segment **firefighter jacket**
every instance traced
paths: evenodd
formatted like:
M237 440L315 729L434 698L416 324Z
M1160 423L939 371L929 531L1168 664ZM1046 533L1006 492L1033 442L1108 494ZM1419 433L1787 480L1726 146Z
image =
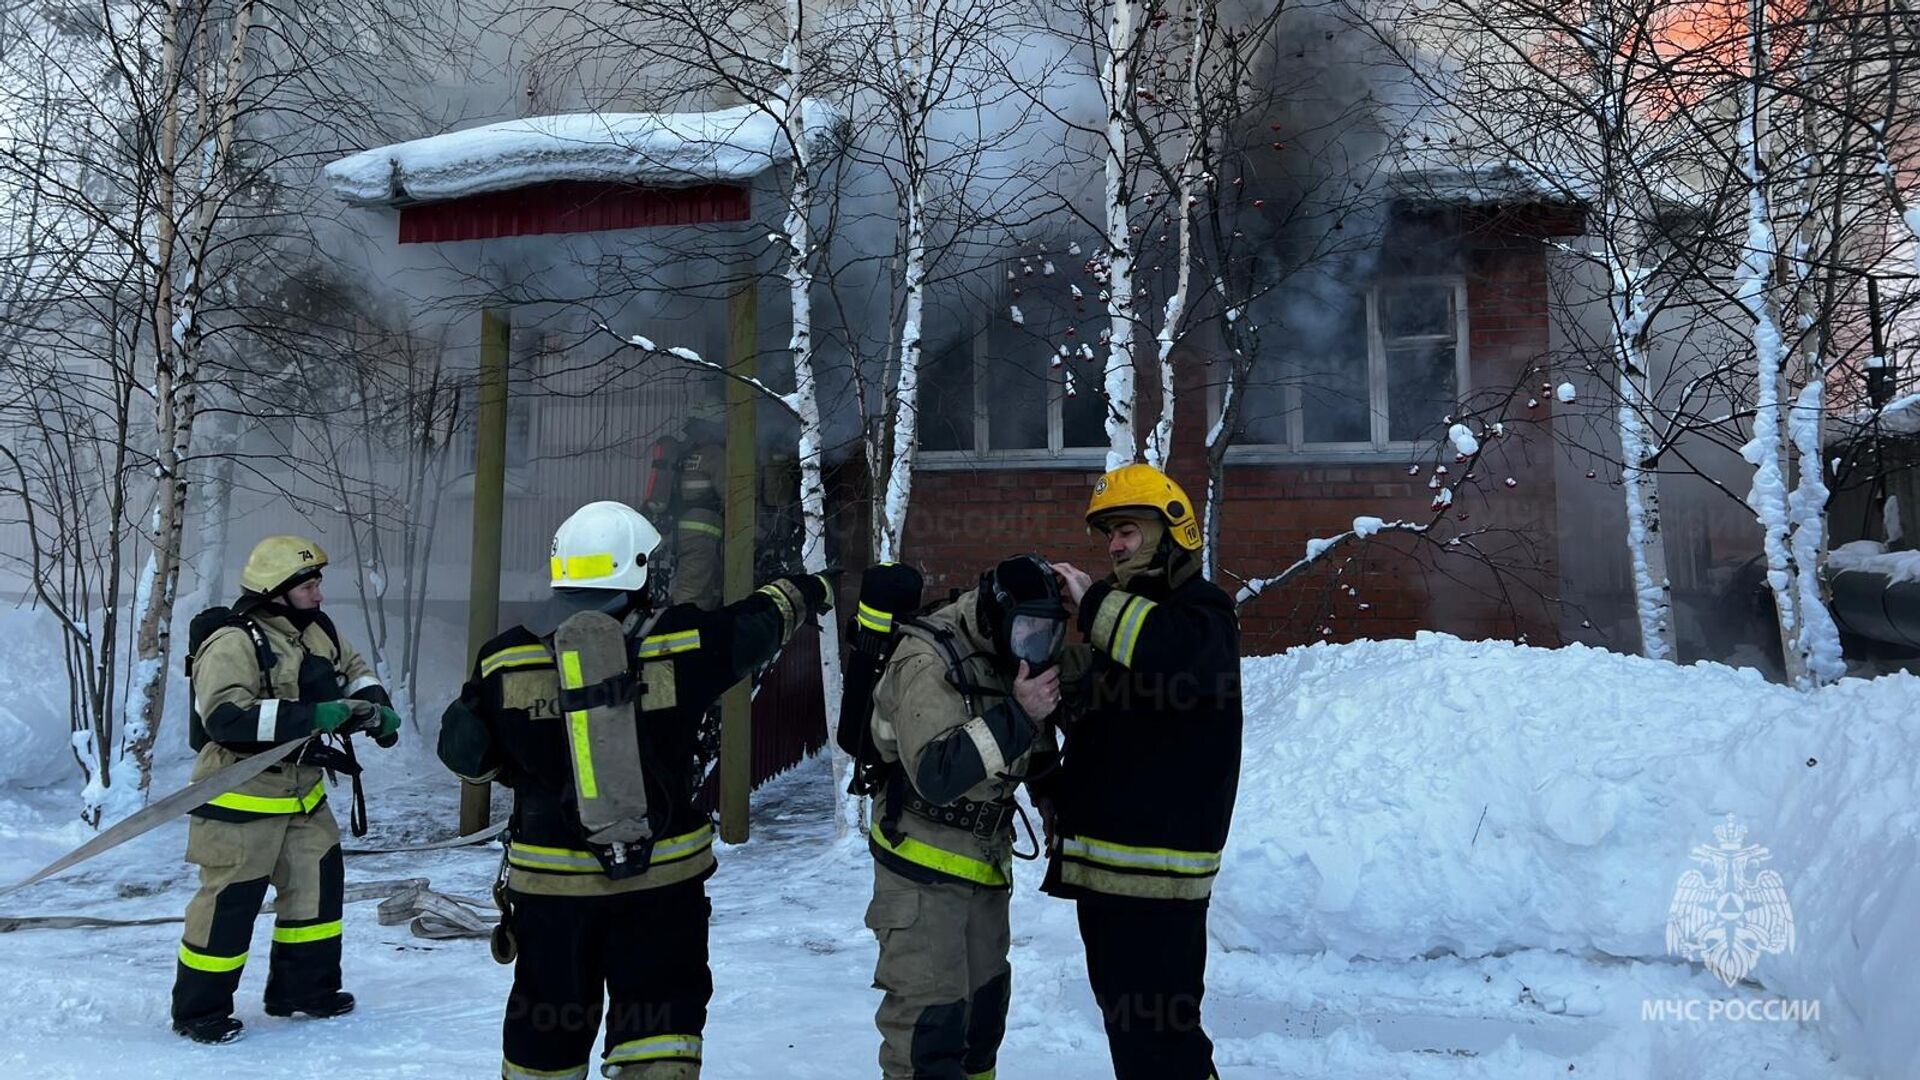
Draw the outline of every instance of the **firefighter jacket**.
M724 512L726 484L726 448L723 442L703 441L688 449L677 465L678 511L697 510L720 514Z
M273 660L270 673L262 674L259 648L247 625L227 625L208 636L194 656L190 684L193 700L189 742L198 752L192 776L196 781L255 753L314 732L314 705L350 697L390 706L389 696L363 658L336 634L325 614L298 612L276 605L257 605L244 616L258 632ZM272 815L309 812L325 800L323 765L283 762L191 812L212 820L245 821ZM298 752L300 761L316 761L316 753ZM327 763L339 761L329 750Z
M1137 578L1132 592L1108 582L1094 583L1081 600L1079 622L1091 645L1070 650L1065 673L1085 667L1085 676L1063 690L1073 722L1067 732L1060 767L1036 796L1052 799L1054 816L1046 892L1071 899L1096 894L1182 901L1206 901L1220 865L1237 790L1242 731L1237 620L1230 598L1213 583L1194 575L1171 588L1164 578Z
M923 637L905 631L875 691L872 723L875 748L891 767L888 781L876 792L869 848L882 866L920 882L959 882L993 888L1011 887L1013 789L1026 775L1053 759L1054 743L1050 727L1028 715L1012 696L1012 679L991 662L992 646L976 624L976 590L916 621L927 630L947 632L961 662L955 677L972 685L966 694L955 684L945 650Z
M438 753L448 767L470 783L495 779L515 791L508 841L509 886L520 893L578 896L624 893L706 878L714 871L713 832L707 811L695 801L700 778L694 775L700 720L724 691L774 656L810 611L820 611L825 585L811 579L779 579L739 602L709 613L689 603L671 606L638 638L647 616L640 612L627 618L629 660L636 679L635 705L653 846L645 872L617 879L608 877L599 854L589 844L577 813L569 740L559 705L560 682L550 643L521 625L483 645L471 677L443 717Z

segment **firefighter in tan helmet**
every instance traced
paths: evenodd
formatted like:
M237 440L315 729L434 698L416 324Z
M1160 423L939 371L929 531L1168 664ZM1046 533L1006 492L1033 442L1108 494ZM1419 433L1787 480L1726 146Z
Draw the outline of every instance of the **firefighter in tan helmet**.
M1088 645L1074 647L1066 667L1090 669L1090 685L1075 695L1060 768L1035 797L1051 801L1050 864L1042 890L1076 902L1092 988L1102 1012L1117 1080L1206 1080L1214 1075L1212 1045L1201 1025L1209 899L1225 845L1238 783L1242 724L1237 620L1231 598L1199 573L1200 532L1194 506L1180 486L1155 467L1135 463L1107 473L1096 482L1087 511L1087 522L1104 536L1113 572L1100 582L1068 563L1054 564Z
M359 771L345 750L345 735L368 732L385 748L395 744L401 720L375 674L321 610L326 552L310 538L283 535L264 538L252 551L241 573L242 596L229 608L213 608L194 617L187 660L192 697L189 741L197 754L192 779L199 780L260 751L317 733L340 737L337 747L314 742L240 786L191 811L186 859L200 867L200 888L188 905L172 995L172 1020L175 1031L198 1042L225 1043L240 1036L243 1025L232 1013L256 918L270 884L276 892L275 920L264 995L268 1015L331 1018L353 1010L355 998L341 989L343 867L338 825L326 797L325 771Z

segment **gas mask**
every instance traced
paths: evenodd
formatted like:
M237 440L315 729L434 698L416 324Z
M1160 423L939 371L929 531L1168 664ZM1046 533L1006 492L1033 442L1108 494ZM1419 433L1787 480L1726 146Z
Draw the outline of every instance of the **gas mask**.
M1067 612L1061 601L1057 580L1048 562L1032 554L1011 557L981 576L979 595L979 625L993 642L999 663L1006 671L1017 671L1020 661L1025 661L1034 675L1057 663L1066 637Z
M1007 636L1008 654L1013 662L1026 661L1030 674L1037 675L1058 661L1066 637L1067 617L1064 608L1056 602L1028 602L1016 606L1009 618Z

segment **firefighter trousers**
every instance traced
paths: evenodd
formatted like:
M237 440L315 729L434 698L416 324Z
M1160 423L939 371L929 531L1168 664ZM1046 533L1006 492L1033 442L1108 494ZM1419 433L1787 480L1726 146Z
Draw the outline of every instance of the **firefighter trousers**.
M681 884L612 895L540 895L511 891L512 926L519 947L503 1027L504 1079L577 1080L588 1075L596 1035L606 1021L603 1075L628 1080L698 1080L703 1032L713 985L708 960L709 903L701 880Z
M1215 1076L1211 1042L1201 1026L1201 1004L1205 987L1207 903L1176 902L1120 897L1089 897L1078 900L1078 920L1085 949L1090 983L1106 1029L1116 1080L1207 1080Z
M959 883L927 884L912 881L876 863L874 893L865 920L880 942L874 985L885 993L875 1019L883 1039L879 1059L885 1080L982 1080L992 1077L1005 1028L1010 996L1008 891Z
M675 526L675 561L669 599L671 604L692 603L710 612L719 606L722 594L723 562L723 516L713 511L700 509L685 510Z
M233 1014L234 998L268 886L276 891L276 912L264 999L269 1006L292 1007L322 999L341 988L343 865L338 826L325 802L305 813L265 815L242 821L192 817L189 822L187 861L200 866L200 888L188 905L172 995L172 1017L179 1022Z

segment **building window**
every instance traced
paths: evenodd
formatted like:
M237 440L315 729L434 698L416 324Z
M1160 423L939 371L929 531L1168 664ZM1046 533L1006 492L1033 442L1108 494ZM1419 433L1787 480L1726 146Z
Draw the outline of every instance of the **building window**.
M1235 446L1246 449L1311 454L1399 453L1441 437L1447 427L1444 421L1467 390L1468 370L1465 281L1459 277L1391 279L1364 290L1328 289L1323 295L1295 297L1281 319L1270 321L1241 402ZM1222 395L1216 387L1211 412L1217 419Z
M1075 350L1056 364L1057 348L1032 328L997 319L989 325L927 349L922 362L920 390L920 462L931 468L960 467L986 459L1008 464L1100 465L1107 445L1101 356L1090 362Z

